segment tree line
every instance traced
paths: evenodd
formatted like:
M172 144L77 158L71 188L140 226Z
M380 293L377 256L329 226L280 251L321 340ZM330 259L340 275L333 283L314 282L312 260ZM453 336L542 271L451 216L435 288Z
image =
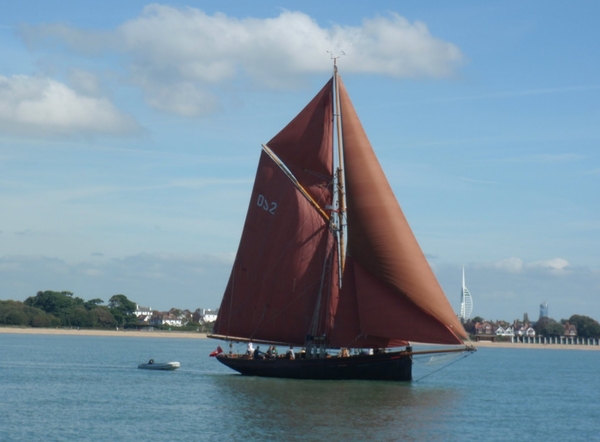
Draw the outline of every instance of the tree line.
M119 327L126 328L135 326L137 319L135 315L136 303L132 302L124 294L118 294L111 297L107 306L102 299L96 298L86 301L79 297L74 296L71 291L39 291L35 296L29 297L23 302L10 300L6 301L0 301L0 324L20 326L43 327L70 327L93 328L112 328Z

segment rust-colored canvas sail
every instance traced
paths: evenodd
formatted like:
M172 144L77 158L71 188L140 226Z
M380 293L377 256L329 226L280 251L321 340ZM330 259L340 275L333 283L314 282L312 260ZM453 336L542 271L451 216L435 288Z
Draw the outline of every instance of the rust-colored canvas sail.
M331 189L326 187L331 185L332 181L333 146L332 133L333 112L332 108L333 98L333 80L330 80L302 111L283 129L272 139L266 145L274 152L312 197L324 206L331 203Z
M277 162L264 152L261 156L240 245L215 326L214 333L222 335L247 338L259 341L284 342L303 346L318 303L322 304L318 329L321 333L327 321L328 303L331 297L331 273L334 242L323 210L317 211L315 204L322 209L332 204L332 81L329 81L307 106L267 144L265 150L273 153ZM276 163L281 162L297 182L296 184Z
M367 335L444 344L460 344L466 335L434 275L407 222L369 142L343 84L340 78L339 88L344 146L344 163L346 182L348 237L348 251L355 263L354 278L361 333Z
M339 297L332 302L335 311L334 316L333 325L330 331L330 345L335 348L383 348L404 346L408 345L408 341L404 339L390 338L391 334L374 335L370 329L370 334L366 334L361 322L362 313L359 310L357 294L357 279L355 276L355 270L356 264L350 256L346 262L342 287L339 293Z
M335 243L336 237L328 220L333 202L333 108L334 80L330 80L302 111L266 145L262 152L239 248L214 329L214 334L254 340L304 345L307 334L324 335L331 347L378 348L405 346L411 341L458 345L466 335L428 264L397 202L341 81L338 77L344 156L348 253L340 288L337 262L339 250Z
M269 156L262 152L240 244L213 333L227 336L248 338L258 341L282 342L298 345L303 345L319 295L323 277L323 267L333 246L333 238L328 229L327 222L315 209Z

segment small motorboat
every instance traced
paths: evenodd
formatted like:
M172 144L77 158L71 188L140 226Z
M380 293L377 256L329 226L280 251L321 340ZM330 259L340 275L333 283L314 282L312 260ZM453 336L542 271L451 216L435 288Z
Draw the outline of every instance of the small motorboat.
M155 362L152 358L147 363L139 364L138 367L139 369L160 370L174 370L180 367L180 362Z

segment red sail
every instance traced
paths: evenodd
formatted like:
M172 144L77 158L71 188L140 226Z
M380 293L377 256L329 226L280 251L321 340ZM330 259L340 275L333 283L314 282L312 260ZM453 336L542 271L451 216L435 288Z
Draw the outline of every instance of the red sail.
M408 344L407 340L399 339L393 339L389 337L394 335L383 333L378 336L373 334L368 328L364 328L361 322L361 317L364 315L359 311L359 307L357 295L357 281L355 275L355 264L352 258L348 256L346 263L344 274L343 284L335 303L335 308L334 323L330 335L330 345L335 348L337 347L358 348L383 348L404 346ZM365 330L369 330L370 334L366 334Z
M339 87L344 148L344 162L346 181L348 237L348 251L355 263L353 275L361 333L365 335L444 344L460 344L466 335L434 275L407 222L369 142L343 84L340 78Z
M330 80L302 111L283 129L271 140L266 145L272 150L313 198L323 206L331 203L331 192L333 155L332 150L333 95L332 80Z
M268 155L262 152L256 179L239 248L219 312L214 332L221 335L247 338L259 341L283 342L303 346L314 313L323 279L323 267L334 244L326 220L321 216Z
M264 151L260 161L239 248L213 333L229 336L302 345L310 328L317 304L320 318L318 330L323 333L331 290L331 261L335 242L329 230L327 221L314 207L293 182ZM300 113L278 134L268 143L268 147L294 176L303 190L311 196L322 209L332 203L332 81L330 81Z
M333 159L332 124L333 79L329 81L300 114L269 142L261 156L239 248L214 330L215 334L256 340L304 345L306 334L311 331L326 335L332 347L389 347L405 345L410 341L450 344L459 344L466 335L428 264L400 208L377 160L341 80L339 78L347 210L347 237L348 251L341 290L337 285L337 249L323 209L332 204Z

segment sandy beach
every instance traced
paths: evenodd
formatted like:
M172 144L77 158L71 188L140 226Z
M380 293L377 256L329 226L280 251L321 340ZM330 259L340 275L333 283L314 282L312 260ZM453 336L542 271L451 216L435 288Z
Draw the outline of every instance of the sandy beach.
M0 327L0 334L4 333L23 334L56 335L87 336L101 336L124 337L159 338L175 338L202 339L206 338L206 333L171 331L161 331L157 330L151 331L121 330L85 330L58 328L54 329L50 328L35 328L13 327Z
M57 329L43 328L5 327L0 327L0 333L51 335L94 336L129 337L152 338L171 338L194 339L205 339L207 333L172 331L163 331L109 330L85 330L58 328ZM600 350L600 346L586 345L535 344L481 341L472 343L476 348L511 348L534 349L587 350Z

